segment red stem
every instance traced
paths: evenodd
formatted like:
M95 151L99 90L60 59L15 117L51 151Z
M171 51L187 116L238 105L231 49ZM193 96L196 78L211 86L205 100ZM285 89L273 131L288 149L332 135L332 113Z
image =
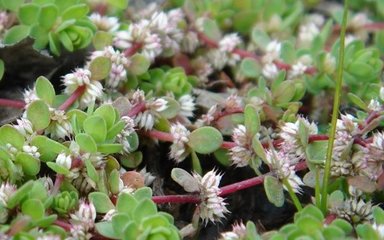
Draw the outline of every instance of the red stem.
M139 113L145 110L146 109L146 105L145 102L141 102L137 104L132 107L127 114L127 116L132 117L136 116Z
M173 203L199 203L200 201L200 200L199 196L193 195L166 195L162 196L153 196L152 199L156 204Z
M329 139L328 135L310 135L308 139L308 143L313 143L311 142L318 141L327 140Z
M71 224L59 219L58 219L56 220L55 220L54 224L62 228L68 232L70 231L72 226Z
M25 102L24 102L20 100L4 99L0 98L0 106L7 107L9 107L19 109L24 109L25 107Z
M68 109L74 102L84 94L86 87L85 85L81 85L83 86L79 86L71 95L58 109L60 110L64 110L64 111Z
M152 131L147 131L145 134L150 137L152 137L159 140L167 142L173 142L173 138L172 134L169 133L156 130L150 130Z
M124 50L123 54L124 52L125 57L130 57L134 55L136 53L142 48L143 44L141 43L133 43L131 47L125 50Z
M57 194L58 193L62 183L65 177L64 175L60 174L56 174L56 177L54 185L51 193L53 196Z
M270 175L270 173L266 173L266 174L238 182L225 186L220 188L220 192L219 196L224 197L238 191L259 185L263 183L265 176ZM193 195L167 195L163 196L156 196L152 197L153 201L158 204L171 203L199 203L200 201L199 196ZM295 165L295 171L299 171L303 170L307 168L306 162L304 161Z

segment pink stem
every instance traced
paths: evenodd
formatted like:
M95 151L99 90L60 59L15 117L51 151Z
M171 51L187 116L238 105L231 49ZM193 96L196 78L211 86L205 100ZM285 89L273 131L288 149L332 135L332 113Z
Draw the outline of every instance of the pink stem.
M262 184L264 180L265 176L270 175L270 173L266 173L266 174L231 184L220 188L220 192L219 196L223 197L231 194L238 191L242 190ZM153 201L158 204L171 203L199 203L200 201L199 196L193 195L167 195L163 196L156 196L152 197ZM304 161L295 165L295 171L299 171L303 170L307 168L306 162Z
M318 141L327 140L329 139L328 135L310 135L308 139L308 143L313 143L311 142Z
M153 196L152 199L156 204L173 203L199 203L200 201L200 200L199 196L193 195L167 195L163 196Z
M125 52L123 52L126 57L130 57L134 55L136 53L142 48L143 44L141 43L133 43L133 45L129 48L125 50L123 51Z
M226 149L230 149L238 145L234 142L227 141L223 141L222 145L221 143L221 148Z
M132 107L127 114L127 116L132 117L136 116L139 113L145 110L146 109L146 105L145 102L141 102L137 104Z
M24 102L20 100L4 99L0 98L0 106L7 107L9 107L19 109L24 109L25 107L25 102Z
M55 220L54 224L62 228L68 232L71 230L72 226L70 223L65 222L62 220L56 219L58 220Z
M59 110L64 110L64 111L68 109L74 102L84 94L86 87L85 85L81 85L83 86L79 86L71 95L60 107L59 105Z
M52 190L51 193L53 196L57 194L58 193L62 183L64 180L65 176L61 174L56 174L56 177L54 185Z
M173 138L172 134L169 133L156 130L153 130L146 132L146 135L150 137L152 137L159 140L167 142L173 142Z

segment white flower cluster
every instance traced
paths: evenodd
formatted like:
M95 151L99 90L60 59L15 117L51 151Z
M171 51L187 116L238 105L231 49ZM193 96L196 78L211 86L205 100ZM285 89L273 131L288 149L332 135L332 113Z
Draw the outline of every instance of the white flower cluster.
M171 146L170 154L170 158L174 159L177 163L181 162L187 157L189 153L186 148L186 144L187 144L189 140L188 138L190 134L190 132L186 127L179 123L176 123L171 126L170 132L173 138L173 142Z
M133 106L137 105L142 103L145 104L145 110L139 112L134 118L135 125L146 130L151 130L156 122L157 118L158 118L160 113L168 108L168 102L166 99L160 98L152 98L148 100L145 100L145 95L143 91L141 90L137 90L133 95L131 102Z
M316 124L312 122L310 122L306 119L301 117L299 117L296 121L295 123L287 122L281 127L280 137L284 140L282 148L284 148L289 152L292 154L296 155L296 158L304 158L305 156L305 149L301 142L300 138L299 129L300 124L302 124L308 133L308 135L313 135L318 133L318 129ZM288 146L283 146L286 145Z
M90 20L94 23L98 30L109 32L115 32L120 26L120 24L118 18L116 17L103 16L98 13L92 13L89 17Z
M178 101L180 105L180 110L179 114L184 117L186 118L190 118L194 116L193 112L195 109L195 99L191 95L187 94L182 96L178 99Z
M36 100L39 100L39 98L36 93L34 89L26 89L23 94L23 98L25 103L25 108L27 108L29 104Z
M286 152L283 150L277 151L274 149L270 149L266 151L266 162L269 166L271 171L278 179L282 181L282 180L286 179L296 193L301 193L301 185L304 185L300 177L296 175L295 169L295 165L297 162L297 158L291 158L291 154ZM283 188L286 188L285 184Z
M199 209L200 217L206 225L209 221L213 222L218 221L222 218L224 218L224 215L229 212L227 208L223 198L219 196L220 192L219 186L222 176L223 175L216 174L215 170L208 171L203 177L197 174L193 174L193 177L197 180L200 192L200 196L201 202L198 207Z
M20 133L24 136L27 137L31 136L34 133L32 123L26 118L21 118L19 119L18 120L17 118L16 123L18 123L12 126Z
M232 162L232 164L237 166L238 167L244 167L248 165L250 160L254 157L254 153L250 148L250 140L247 135L246 131L246 127L243 125L238 125L235 129L234 127L232 138L236 145L229 150L229 154L231 158Z
M264 56L262 57L262 61L264 64L262 69L262 73L264 77L271 80L276 78L279 72L279 68L275 65L274 61L280 59L281 45L282 44L278 41L276 40L272 40L266 47Z
M93 204L94 203L89 202L89 203L81 199L78 210L74 213L70 214L72 226L71 230L71 234L74 240L75 239L89 239L88 236L93 236L87 233L94 228L96 217L96 210Z
M63 78L63 82L65 86L64 92L69 95L73 93L76 89L82 86L85 86L85 90L83 94L80 98L80 105L83 107L87 106L93 103L98 99L102 97L103 93L103 88L102 84L98 81L91 80L91 73L88 69L78 68L72 73L66 74Z
M345 200L341 203L336 206L332 206L330 212L335 213L338 217L346 219L348 221L353 224L364 223L370 222L371 221L373 217L372 212L372 204L370 201L366 202L362 199L358 197L352 197L350 198Z
M333 148L332 162L331 169L331 174L334 176L355 175L354 170L354 165L352 159L352 146L354 141L353 136L357 130L357 120L352 115L349 114L345 115L341 115L341 119L337 119L335 140Z
M246 239L247 235L247 230L245 225L241 222L240 223L236 223L232 225L232 231L230 231L222 233L219 239L220 240L239 240Z
M109 75L106 79L105 81L106 87L114 88L118 87L120 83L128 81L127 80L127 67L129 67L130 63L130 61L124 54L119 51L114 49L112 46L107 46L104 50L98 51L94 51L91 56L90 60L96 59L94 58L101 56L109 58L111 61L111 69Z
M302 24L300 25L298 35L297 44L303 48L307 48L311 46L312 42L316 36L318 36L325 21L323 16L318 14L312 14L305 18Z
M134 132L136 131L134 129L135 125L134 120L131 118L127 116L123 116L121 119L125 124L124 129L118 134L117 135L117 141L121 143L123 146L123 151L126 153L130 153L131 151L131 146L127 138L128 137Z
M51 113L51 121L48 127L46 128L45 133L51 135L51 138L61 139L65 139L65 137L69 137L72 133L72 127L70 122L67 116L66 115L65 111L52 108L50 109Z
M12 184L7 182L3 182L0 186L0 204L5 207L7 206L7 203L10 197L16 192L17 188L16 186Z
M153 62L155 57L161 54L171 54L179 50L181 41L183 37L182 31L178 28L178 24L183 20L184 16L180 9L176 9L167 13L161 12L155 12L150 19L142 19L136 23L131 23L126 31L118 31L115 36L114 41L115 46L121 49L127 49L132 47L136 44L141 49L141 53Z

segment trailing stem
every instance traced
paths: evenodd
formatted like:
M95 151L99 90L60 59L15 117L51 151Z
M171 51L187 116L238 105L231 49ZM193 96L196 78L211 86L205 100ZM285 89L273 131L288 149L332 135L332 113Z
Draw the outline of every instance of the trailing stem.
M321 209L325 215L327 208L327 197L328 191L327 187L330 176L331 164L333 152L333 146L335 139L336 129L336 125L338 117L338 113L340 104L341 91L343 74L344 59L345 41L345 37L347 21L348 11L348 0L345 0L342 27L340 35L339 60L337 68L336 86L335 90L333 106L331 126L329 137L327 152L325 166L323 182L322 186L321 205Z

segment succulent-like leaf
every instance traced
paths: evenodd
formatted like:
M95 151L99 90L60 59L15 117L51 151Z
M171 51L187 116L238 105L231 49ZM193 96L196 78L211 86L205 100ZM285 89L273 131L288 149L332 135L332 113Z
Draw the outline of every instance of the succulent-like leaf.
M24 39L28 36L30 31L30 27L25 25L18 25L14 26L7 31L4 36L3 41L4 44L9 44L9 45L17 43Z
M121 213L125 213L130 215L132 218L132 213L133 211L136 207L138 203L138 202L132 194L126 193L121 193L118 198L116 205L116 210Z
M103 221L95 224L95 227L98 233L105 237L112 239L119 239L120 236L116 234L116 233L113 228L112 222L107 221Z
M133 217L136 222L139 222L148 217L155 215L157 212L157 207L155 203L150 199L144 199L140 201L136 207L133 213Z
M188 144L192 149L198 153L204 154L208 154L213 152L217 150L221 145L223 141L223 139L221 133L216 129L212 127L207 126L196 129L189 136L189 140Z
M93 165L90 159L86 159L85 161L86 171L87 169L87 174L90 179L95 182L98 182L99 180L99 176L97 171Z
M193 193L194 192L199 192L200 190L197 180L189 173L183 169L179 168L173 168L171 172L171 176L173 180L183 187L185 191Z
M38 21L40 26L48 30L49 29L56 23L56 20L58 16L58 9L56 5L52 4L46 4L42 6L39 13Z
M49 125L51 120L50 117L50 113L48 105L42 100L36 100L29 104L29 105L26 111L28 120L32 123L34 129L37 131L45 129Z
M264 186L265 190L268 200L272 203L277 207L279 207L283 206L285 199L283 190L283 186L281 182L276 178L272 176L266 176L264 180Z
M105 141L107 134L107 125L105 119L100 116L89 116L88 118L84 120L83 125L84 132L90 135L95 141L97 143L101 143Z
M40 160L34 157L27 153L23 152L19 152L16 156L16 162L20 164L22 168L24 174L28 176L34 176L38 174L40 170Z
M97 151L97 147L96 143L92 137L88 134L84 133L80 133L75 136L76 143L79 145L81 150L91 153L96 153ZM94 130L97 131L97 129Z
M18 189L14 194L12 194L7 203L7 208L12 209L18 205L28 193L31 189L33 186L34 182L31 180L25 183L20 187Z
M8 124L7 124L0 127L0 143L5 146L8 143L12 145L14 147L18 149L20 149L23 147L25 140L24 136L20 133L12 126Z
M242 60L240 66L241 73L246 77L251 78L256 78L260 75L261 71L261 68L259 64L253 59L249 58L246 58Z
M244 113L244 124L246 128L247 134L249 134L250 137L253 137L259 131L260 127L260 118L258 112L255 108L255 107L250 104L249 104L245 106Z
M37 22L40 10L40 7L36 4L30 3L26 3L28 4L23 4L19 9L18 13L18 17L21 23L25 25L31 25Z
M147 72L148 69L150 65L150 61L144 56L140 54L136 54L131 57L131 63L128 70L131 73L134 75L140 75L146 72Z
M131 153L127 154L124 154L120 159L121 164L125 167L130 168L134 168L138 167L141 162L142 162L143 158L142 152L138 151L136 152Z
M21 207L21 209L22 213L31 217L35 221L40 219L44 216L45 210L43 204L40 200L36 199L29 199L25 201L24 201Z
M111 61L109 58L102 56L98 57L97 57L91 61L89 69L91 72L91 79L94 80L98 81L104 79L108 77L111 70Z
M52 105L53 102L55 97L55 91L53 86L49 80L43 76L41 76L36 80L35 87L36 95L41 99L45 101L47 104Z
M112 202L109 197L105 193L99 192L93 192L89 194L89 198L95 207L95 208L98 213L102 213L104 214L108 212L110 210L115 208L114 204Z
M57 173L59 174L66 175L67 175L71 172L68 169L54 162L46 162L47 166Z

